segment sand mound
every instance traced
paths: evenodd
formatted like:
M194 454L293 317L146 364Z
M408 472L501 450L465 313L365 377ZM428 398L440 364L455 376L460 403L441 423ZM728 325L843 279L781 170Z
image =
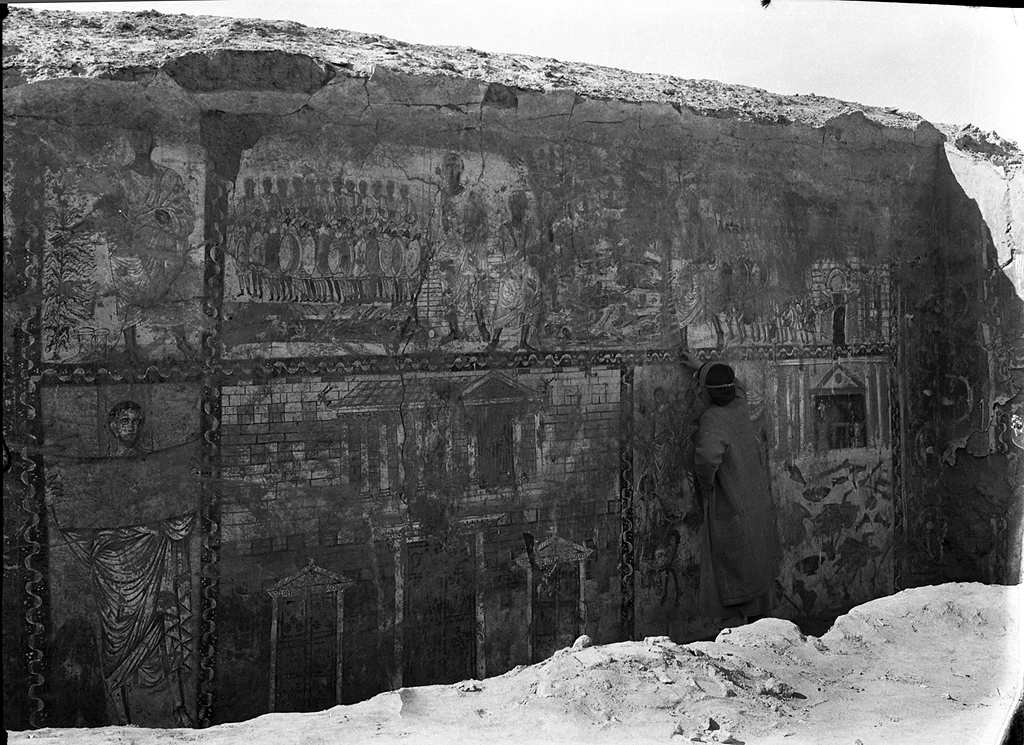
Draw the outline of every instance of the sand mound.
M271 714L251 721L201 730L150 730L112 727L94 730L43 730L12 735L11 743L151 744L172 742L273 744L335 742L358 743L628 743L705 742L869 745L873 743L994 744L1014 702L1020 679L1018 623L1022 598L1020 587L951 584L910 590L854 608L820 638L807 637L791 622L768 618L746 627L725 631L714 641L679 646L666 637L562 650L546 661L482 681L465 681L456 685L400 689L359 704L312 714Z

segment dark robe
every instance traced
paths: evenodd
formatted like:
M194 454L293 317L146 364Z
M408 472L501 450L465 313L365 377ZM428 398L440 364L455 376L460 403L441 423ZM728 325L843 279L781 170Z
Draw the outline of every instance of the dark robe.
M768 488L768 470L761 458L753 424L750 418L744 394L739 389L736 398L725 406L712 405L700 416L695 454L695 465L705 516L702 533L701 588L701 610L704 615L720 618L766 614L770 612L781 554L775 510Z

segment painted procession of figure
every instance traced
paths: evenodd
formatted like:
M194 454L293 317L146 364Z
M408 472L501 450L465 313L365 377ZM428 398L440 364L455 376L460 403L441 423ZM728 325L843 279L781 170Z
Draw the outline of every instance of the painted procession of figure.
M700 363L692 353L684 352L683 363L695 371L699 395L705 408L699 418L695 452L695 467L704 516L702 531L700 602L702 615L720 619L723 626L739 625L771 613L774 600L774 585L781 557L775 506L770 495L767 466L762 461L747 406L745 391L730 366L716 362Z

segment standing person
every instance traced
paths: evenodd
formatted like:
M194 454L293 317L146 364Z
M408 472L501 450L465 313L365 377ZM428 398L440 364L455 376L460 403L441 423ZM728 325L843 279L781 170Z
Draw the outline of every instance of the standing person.
M723 627L738 626L770 613L774 602L774 585L781 557L775 510L768 488L768 471L761 459L743 388L731 367L721 362L701 362L687 350L683 355L683 363L694 371L700 401L705 407L699 418L695 452L695 468L703 512L700 599L702 614L720 619Z

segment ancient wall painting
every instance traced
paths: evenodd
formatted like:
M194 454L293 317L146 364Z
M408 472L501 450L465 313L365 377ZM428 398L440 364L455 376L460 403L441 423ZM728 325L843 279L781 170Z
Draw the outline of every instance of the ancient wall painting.
M353 584L352 580L319 567L310 559L303 569L275 583L267 592L272 598L272 614L270 648L270 711L315 711L330 707L342 700L344 619L344 591Z
M841 260L815 260L811 253L786 262L773 250L771 231L734 242L721 213L725 185L701 179L686 153L626 148L616 152L576 144L542 145L527 140L499 152L457 147L424 148L382 139L373 143L309 120L284 133L267 134L243 154L230 199L224 303L223 350L229 356L367 355L401 353L674 346L686 331L690 345L709 347L785 344L852 344L889 339L889 269L852 254Z
M694 439L699 411L695 386L690 375L677 364L637 367L634 376L633 469L634 477L632 510L634 547L635 619L638 635L665 634L675 637L694 636L700 623L697 611L699 572L699 531L701 519L693 472Z
M692 475L694 382L669 360L681 344L733 363L744 381L787 552L779 579L779 614L796 619L827 615L894 590L893 540L904 537L910 575L949 577L951 546L990 547L988 577L999 577L1015 519L1001 510L1002 464L1017 484L1024 441L1018 298L1001 289L1001 268L972 237L980 224L957 192L938 221L916 212L943 187L931 177L821 181L805 168L780 177L775 146L718 138L715 121L689 123L691 137L616 123L529 117L488 103L479 112L381 101L400 90L376 75L369 85L330 86L291 116L186 113L177 135L154 121L154 133L14 116L5 125L4 228L5 335L5 416L21 440L44 435L42 452L22 459L26 489L5 489L5 517L40 519L37 531L5 531L5 539L47 535L4 564L20 564L3 610L25 642L14 675L38 724L188 726L359 701L387 689L491 675L540 659L586 632L599 644L633 633L690 640L715 630L697 611L699 520ZM971 476L989 492L963 507ZM199 622L213 608L216 626Z
M373 354L438 347L455 352L469 349L528 348L535 324L536 277L529 258L539 237L524 174L499 156L381 145L360 161L345 159L345 144L319 158L283 150L282 144L266 139L245 154L231 201L225 302L225 351L234 357L247 349L265 349L275 356L303 354Z
M678 215L677 200L692 201L693 176L675 162L667 166L650 154L631 179L616 174L617 160L628 156L607 152L597 169L589 160L594 153L524 144L522 153L418 147L383 141L359 152L337 131L312 128L285 135L268 135L244 153L230 200L224 304L224 353L235 358L254 351L261 356L357 355L438 350L449 352L660 346L677 343L690 304L717 304L718 297L693 300L704 288L708 266L688 267L682 256L718 267L706 251L694 259L700 214ZM682 274L691 279L685 292L672 289ZM299 132L310 141L297 144Z
M272 578L291 577L311 560L327 574L348 580L342 614L340 701L356 701L388 688L495 674L530 660L530 650L570 643L583 629L598 638L617 626L618 608L608 583L620 528L616 492L619 369L569 367L392 374L282 376L221 386L221 482L218 623L218 697L228 720L267 712L275 618L282 617L271 601ZM540 536L540 564L556 582L530 582L520 559L524 533ZM293 615L327 632L341 627L308 604L298 604ZM538 598L536 624L523 614L525 593ZM576 547L571 567L563 565L562 544ZM580 556L601 569L580 574ZM264 691L255 705L243 692Z
M889 427L888 362L885 358L857 358L840 362L743 360L731 361L744 388L771 491L778 509L780 534L785 551L779 578L777 612L784 617L823 615L891 592L893 575L894 501ZM659 633L693 639L713 630L698 612L701 515L694 493L693 452L698 406L692 381L678 366L649 365L635 370L633 454L634 480L632 511L633 516L635 617L638 635Z
M200 346L202 302L219 311L213 365L226 364L206 416L217 426L217 673L212 685L219 721L356 701L390 688L480 677L543 658L587 632L599 642L617 639L626 595L640 634L693 640L714 630L698 613L699 519L692 474L694 382L675 364L594 363L604 352L663 356L681 343L733 361L745 383L788 550L780 581L781 613L795 617L823 613L891 590L892 482L885 358L837 358L859 345L884 346L891 340L889 269L854 257L787 261L721 205L725 187L699 177L685 154L605 150L526 140L497 153L441 137L431 148L359 137L308 123L266 134L242 155L227 201L223 264L202 265L196 180L173 150L127 135L102 159L52 168L45 197L52 214L41 264L54 301L44 310L46 363L192 359ZM199 387L168 385L47 387L44 398L48 448L88 454L83 461L46 460L47 494L52 506L51 569L57 573L51 635L61 669L85 671L51 680L69 723L189 724L197 722L199 570ZM109 615L115 572L142 587L126 643ZM622 518L632 512L632 595L622 583ZM306 373L341 369L338 357L377 357L375 371ZM492 370L453 368L453 359L497 351ZM629 442L622 442L622 391L628 391ZM416 363L415 371L389 367L400 354ZM527 366L501 368L514 352Z
M920 583L971 576L991 577L1004 570L994 563L1007 544L1006 520L1015 518L1015 498L1001 488L999 478L991 480L980 475L983 470L994 468L1007 474L1008 483L1016 485L1011 420L1021 389L1021 300L997 264L987 239L948 255L927 269L935 275L933 283L908 282L904 331L907 339L906 376L915 383L907 387L907 418L915 424L908 433L906 451L908 493L907 550L902 558L910 581ZM985 269L967 259L987 253Z
M769 414L778 418L771 424L776 445L772 450L773 492L779 504L780 534L784 548L783 573L779 589L780 613L789 617L823 615L893 591L893 554L896 529L887 359L862 358L834 363L820 361L780 362Z
M53 667L49 683L54 696L74 703L57 711L66 726L116 724L195 726L196 718L199 617L199 391L194 386L165 384L45 388L42 395L45 427L45 495L49 514Z
M481 605L478 600L485 591L478 570L482 538L468 531L452 540L442 542L436 539L406 541L404 548L404 571L401 577L401 655L395 662L402 665L401 685L409 686L456 682L483 676L478 670L485 670L482 644L478 643L485 634L485 620L478 611Z
M151 134L135 131L117 135L101 156L89 160L89 165L76 165L71 159L47 172L45 188L45 234L42 264L42 321L44 361L56 363L199 359L201 346L204 249L195 175L184 171L175 152L157 147Z
M558 650L572 645L576 638L587 629L587 599L586 594L587 560L594 550L557 536L552 530L552 534L537 544L532 534L524 534L526 547L516 560L516 564L526 571L526 610L529 633L529 657L531 661L542 661Z
M680 323L687 326L688 342L695 347L714 347L788 345L847 345L888 342L892 334L890 306L891 284L889 268L883 264L865 262L852 257L842 262L819 261L806 268L804 288L796 292L780 285L778 258L770 262L763 259L745 257L740 259L699 263L682 262L679 268L676 301Z
M223 541L248 543L255 538L252 518L277 531L272 521L295 522L283 504L339 513L338 499L360 516L363 502L370 502L378 515L418 519L430 524L455 510L479 511L494 497L517 503L552 492L553 503L587 498L589 481L574 492L571 481L608 463L617 430L617 369L587 371L541 371L396 375L321 376L232 385L222 387L222 472L225 490ZM295 524L296 532L320 533L314 521ZM604 488L613 488L602 476Z

